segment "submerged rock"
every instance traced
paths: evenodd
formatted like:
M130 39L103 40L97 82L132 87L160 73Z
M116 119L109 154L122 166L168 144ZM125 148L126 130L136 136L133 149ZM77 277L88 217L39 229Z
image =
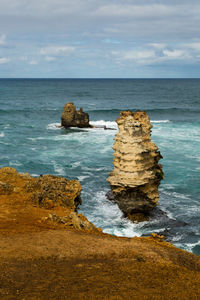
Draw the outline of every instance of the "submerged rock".
M76 111L76 107L71 101L70 103L66 103L64 107L64 110L61 117L61 126L63 126L66 128L72 127L85 128L91 127L91 125L89 123L89 117L88 113L83 112L82 108L80 108L80 110Z
M159 198L158 187L163 176L162 165L158 164L158 162L162 157L156 145L151 140L151 130L152 126L149 117L146 112L136 111L138 112L122 111L119 118L116 121L120 130L116 135L113 149L115 150L113 163L114 168L107 180L110 184L112 192L112 197L124 214L132 220L136 220L143 221L148 215L151 210L157 205Z

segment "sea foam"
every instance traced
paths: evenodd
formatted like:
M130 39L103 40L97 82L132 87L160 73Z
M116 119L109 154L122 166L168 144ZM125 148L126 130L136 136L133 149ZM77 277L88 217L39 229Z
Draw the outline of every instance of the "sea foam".
M172 121L169 120L151 120L151 123L168 123Z
M51 123L47 125L46 129L51 130L59 130L61 127L60 123Z
M94 126L106 126L108 128L117 128L117 125L115 121L110 121L99 120L95 121L91 121L90 124Z

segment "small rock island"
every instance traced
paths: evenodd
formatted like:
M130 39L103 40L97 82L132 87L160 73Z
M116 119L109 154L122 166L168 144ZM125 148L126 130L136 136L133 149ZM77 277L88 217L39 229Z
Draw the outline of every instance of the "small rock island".
M81 110L76 110L76 107L73 102L70 102L65 104L64 109L62 113L61 120L61 126L65 127L66 128L72 127L85 128L90 128L91 126L89 123L89 117L88 113L83 112L82 108L79 109Z
M149 212L157 205L159 198L158 187L163 176L162 165L158 163L162 157L156 145L151 140L151 130L152 126L149 117L146 112L142 111L133 112L129 111L122 111L119 118L116 121L120 130L116 135L113 148L114 150L114 160L113 162L114 168L107 180L110 184L112 193L108 193L108 198L115 201L126 217L134 221L141 221L147 218Z

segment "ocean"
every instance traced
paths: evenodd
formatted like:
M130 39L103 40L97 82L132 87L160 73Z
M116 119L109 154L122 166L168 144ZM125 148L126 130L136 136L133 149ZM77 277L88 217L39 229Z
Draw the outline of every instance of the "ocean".
M102 228L104 232L119 236L129 237L147 235L152 232L161 233L166 232L170 241L178 247L200 255L200 108L200 79L0 79L0 167L7 166L14 167L20 172L28 172L33 176L44 174L60 175L72 179L77 179L81 182L83 203L79 211L97 226ZM91 123L95 125L106 125L112 128L117 128L115 121L121 110L146 110L150 117L153 126L152 131L152 138L163 156L162 162L165 177L159 188L160 195L159 208L166 213L166 218L153 218L149 221L135 224L124 218L117 205L107 200L105 195L109 190L109 185L106 180L112 168L113 154L112 146L114 137L117 131L113 130L93 129L68 129L59 128L61 113L66 102L73 102L78 107L89 113Z

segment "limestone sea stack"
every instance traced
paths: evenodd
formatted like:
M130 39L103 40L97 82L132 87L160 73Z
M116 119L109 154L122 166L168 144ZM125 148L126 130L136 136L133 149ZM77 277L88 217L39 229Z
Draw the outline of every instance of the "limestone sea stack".
M116 135L113 148L114 150L114 160L113 162L114 168L107 180L110 184L112 192L111 198L116 202L125 215L132 220L142 220L147 217L149 213L158 203L159 197L158 187L163 176L162 165L158 163L162 157L155 143L151 142L151 126L150 119L146 112L142 111L133 112L129 111L122 111L119 118L116 121L118 125L119 131Z
M66 128L72 127L85 128L91 127L89 123L89 115L83 111L81 107L77 112L75 104L71 102L65 104L64 109L62 113L61 120L61 126L63 126Z

